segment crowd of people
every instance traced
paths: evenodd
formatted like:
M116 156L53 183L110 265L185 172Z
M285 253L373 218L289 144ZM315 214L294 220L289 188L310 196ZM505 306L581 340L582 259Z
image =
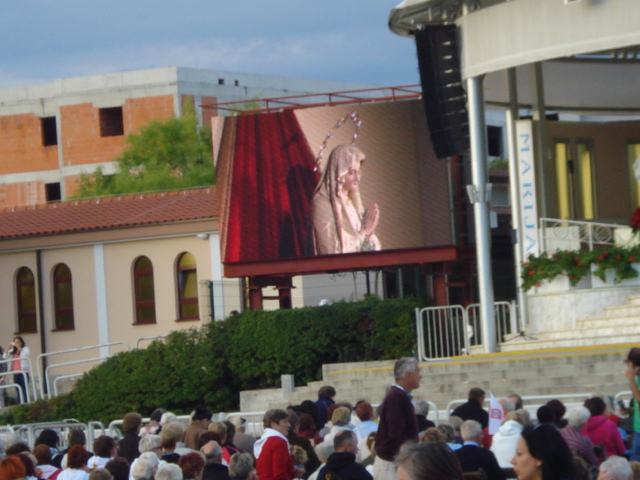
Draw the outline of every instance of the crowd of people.
M452 411L447 421L436 425L428 419L429 403L412 399L412 392L420 386L421 376L418 361L410 357L399 359L394 366L394 381L376 410L369 402L360 401L355 404L336 400L336 390L328 385L319 389L317 401L310 400L282 409L270 409L263 415L263 435L255 437L246 431L247 421L238 415L224 422L214 422L211 410L197 406L190 415L189 425L183 425L174 414L159 408L152 413L146 425L139 413L129 413L122 419L122 434L119 440L102 434L89 446L82 428L70 428L64 450L57 432L52 429L43 429L31 447L14 434L5 436L0 464L0 480L366 480L507 480L640 480L640 432L640 377L640 348L634 348L628 353L626 375L634 397L624 419L614 414L606 397L595 395L568 410L560 400L552 400L539 407L533 416L517 394L499 399L501 415L491 415L484 409L485 391L476 387L469 390L467 402ZM494 421L503 419L498 427Z

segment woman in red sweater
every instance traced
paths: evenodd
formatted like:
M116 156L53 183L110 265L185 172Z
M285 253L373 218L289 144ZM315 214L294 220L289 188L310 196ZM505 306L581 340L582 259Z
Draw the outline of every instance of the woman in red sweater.
M295 477L300 478L301 472L294 469L293 461L290 454L288 441L286 436L290 427L290 423L288 419L288 415L284 410L278 409L273 409L266 412L263 418L264 432L254 445L254 455L256 459L256 471L257 475L260 480L291 480Z

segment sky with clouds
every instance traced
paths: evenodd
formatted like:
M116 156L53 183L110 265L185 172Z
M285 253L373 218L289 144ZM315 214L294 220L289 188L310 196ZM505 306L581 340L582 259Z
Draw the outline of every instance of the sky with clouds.
M86 0L2 0L0 11L0 88L49 82L54 79L167 66L176 66L356 82L380 85L406 85L419 83L414 40L395 35L387 27L389 12L400 0Z

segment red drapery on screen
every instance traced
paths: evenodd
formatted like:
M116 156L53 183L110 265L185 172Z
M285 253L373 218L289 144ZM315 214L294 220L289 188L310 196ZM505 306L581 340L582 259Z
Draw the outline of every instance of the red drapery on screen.
M236 133L227 226L224 262L242 262L266 260L306 255L308 251L310 202L318 178L314 172L314 158L307 141L292 110L279 113L241 116L236 118Z

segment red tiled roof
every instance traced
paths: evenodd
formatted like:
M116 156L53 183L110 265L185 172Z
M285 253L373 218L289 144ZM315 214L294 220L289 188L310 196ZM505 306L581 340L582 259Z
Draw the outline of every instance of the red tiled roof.
M63 202L33 206L7 208L0 211L0 240L23 237L83 232L128 227L162 224L214 218L217 216L217 199L215 187L147 194L142 194Z

